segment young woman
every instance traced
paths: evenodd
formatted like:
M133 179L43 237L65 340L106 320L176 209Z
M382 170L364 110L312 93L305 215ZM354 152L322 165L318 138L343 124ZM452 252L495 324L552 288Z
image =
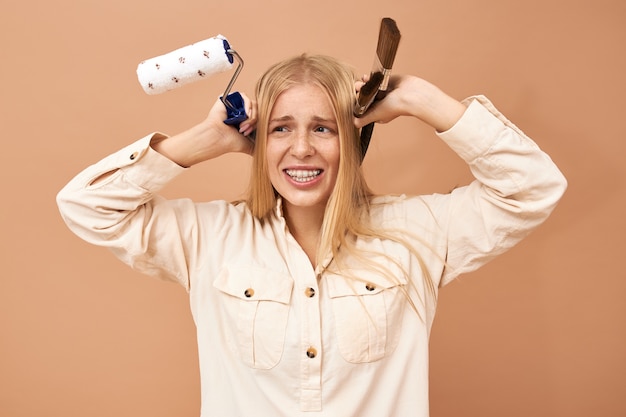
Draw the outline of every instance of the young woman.
M411 76L394 76L389 94L360 119L353 118L356 91L362 86L346 67L329 57L301 55L274 65L258 81L255 100L245 99L249 117L238 130L222 123L227 114L218 100L204 121L173 137L153 133L84 170L58 194L58 205L68 226L85 241L111 248L120 259L140 271L179 282L188 291L198 339L202 389L202 416L428 416L428 339L435 312L438 288L465 272L474 270L515 244L546 219L566 189L566 181L550 158L481 96L459 102L424 80ZM400 116L413 116L428 124L469 166L476 180L446 195L406 196L374 196L368 189L361 170L359 128L372 121L388 122ZM253 154L253 166L248 198L245 202L166 200L156 194L169 181L189 167L232 151ZM254 146L247 136L256 130Z

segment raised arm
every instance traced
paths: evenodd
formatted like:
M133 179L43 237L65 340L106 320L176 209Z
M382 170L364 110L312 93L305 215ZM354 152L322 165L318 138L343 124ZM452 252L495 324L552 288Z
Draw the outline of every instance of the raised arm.
M198 163L215 158L225 153L236 152L251 153L253 148L253 141L247 138L254 129L256 121L255 116L256 111L255 104L246 97L245 100L247 107L246 111L250 118L242 122L238 131L223 123L226 116L223 104L219 100L215 103L208 116L204 121L181 133L163 140L152 142L152 148L183 167L189 167Z
M432 238L443 251L447 266L439 283L443 285L462 273L474 270L514 245L547 219L566 189L567 181L548 155L533 141L496 109L489 100L481 96L472 97L461 102L450 97L435 86L417 77L395 76L390 92L360 119L355 119L355 126L362 126L373 121L386 123L400 116L416 117L436 129L439 137L466 162L475 178L473 182L448 194L438 194L413 198L405 205L406 211L394 216L399 219L406 219L407 224L400 226L410 230L412 225L424 225L431 218L437 226Z
M206 119L186 131L171 137L157 133L148 135L80 172L57 194L57 201L62 217L70 229L81 238L90 243L110 248L119 258L142 272L175 280L188 287L188 270L191 266L190 255L194 253L194 240L188 238L197 232L195 204L187 199L167 201L157 195L161 188L188 167L230 152L250 153L253 144L246 136L254 127L254 118L243 123L239 132L234 128L223 123L226 114L222 103L217 100ZM247 113L253 116L253 103L249 102Z

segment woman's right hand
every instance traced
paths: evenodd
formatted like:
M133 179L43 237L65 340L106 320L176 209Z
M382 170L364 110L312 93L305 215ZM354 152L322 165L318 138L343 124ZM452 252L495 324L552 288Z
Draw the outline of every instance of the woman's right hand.
M257 115L256 103L243 93L240 93L244 101L244 107L247 117L247 119L240 123L238 130L233 126L225 124L224 121L228 117L225 106L220 99L216 100L207 117L201 124L206 125L206 130L218 136L221 140L219 145L224 147L223 153L235 152L252 153L253 143L249 137L256 127L256 113ZM206 137L205 140L212 142L215 138Z
M185 168L207 160L212 159L224 154L235 152L253 154L254 143L249 137L256 127L256 103L242 93L245 108L248 118L240 124L239 130L233 126L225 124L224 121L227 117L226 108L219 98L211 108L206 118L200 123L185 131L173 136L152 143L152 148Z

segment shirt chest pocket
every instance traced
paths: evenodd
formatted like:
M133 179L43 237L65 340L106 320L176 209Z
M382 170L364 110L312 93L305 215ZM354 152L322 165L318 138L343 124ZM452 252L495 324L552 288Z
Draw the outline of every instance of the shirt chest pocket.
M355 278L348 278L332 274L327 274L328 293L331 300L339 350L345 360L352 363L360 363L371 362L381 359L392 352L396 347L400 338L402 319L406 304L406 279L399 274L392 280L369 271L360 271L355 273Z
M283 352L291 294L294 285L291 277L282 273L263 268L234 265L230 265L223 268L213 285L222 295L221 300L224 317L224 331L229 345L233 351L237 353L245 364L253 368L262 369L269 369L273 367L279 362Z

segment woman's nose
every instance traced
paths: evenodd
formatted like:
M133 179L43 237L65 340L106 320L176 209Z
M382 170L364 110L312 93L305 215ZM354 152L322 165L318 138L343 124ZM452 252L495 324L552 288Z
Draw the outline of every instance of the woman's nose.
M301 158L306 157L312 155L315 151L314 147L311 142L311 138L307 132L295 132L293 143L292 141L291 151L293 155Z

